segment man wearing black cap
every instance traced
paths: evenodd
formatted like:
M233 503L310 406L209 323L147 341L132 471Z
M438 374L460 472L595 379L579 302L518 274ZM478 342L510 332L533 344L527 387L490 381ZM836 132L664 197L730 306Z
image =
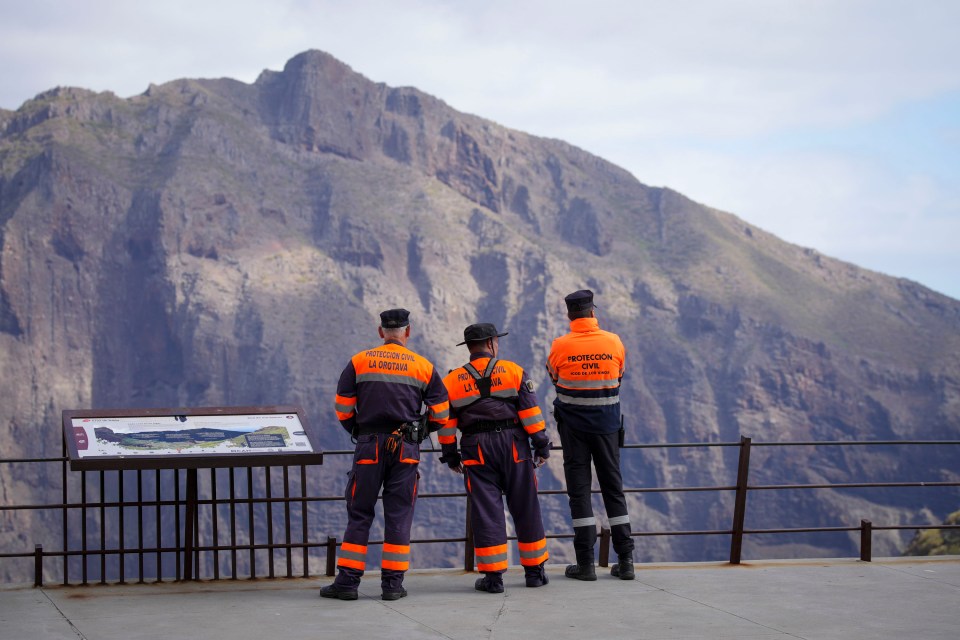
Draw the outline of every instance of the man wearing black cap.
M402 584L410 559L410 531L417 490L420 433L422 404L428 407L428 431L438 430L447 422L449 411L447 392L432 363L405 347L410 335L409 310L391 309L381 313L379 333L384 345L355 354L341 374L335 396L335 412L343 427L356 438L354 461L346 489L348 521L337 562L338 574L334 583L320 590L323 597L350 600L358 599L358 587L366 566L367 544L379 492L383 487L384 539L381 566L382 600L395 600L408 595Z
M464 341L470 352L470 362L448 374L443 381L450 397L450 419L438 434L443 452L441 460L457 472L464 473L466 490L470 496L472 508L471 522L478 570L486 575L475 582L475 590L501 594L504 590L502 575L508 567L508 552L502 496L506 495L507 505L515 524L520 561L524 568L526 587L538 587L549 583L543 566L548 556L537 491L535 468L549 457L551 444L545 432L545 424L532 383L519 365L498 358L500 334L492 323L469 325L464 332ZM460 448L463 456L457 452L456 431L461 430ZM536 451L531 456L530 441Z
M633 542L620 471L619 434L621 427L619 389L624 370L625 350L618 335L600 329L594 312L593 291L579 290L565 297L571 332L555 339L548 357L547 369L556 387L554 411L562 444L565 476L574 529L574 542L577 564L568 566L564 575L573 579L595 581L594 549L597 533L591 498L591 459L595 467L618 561L611 571L612 575L624 580L634 580Z

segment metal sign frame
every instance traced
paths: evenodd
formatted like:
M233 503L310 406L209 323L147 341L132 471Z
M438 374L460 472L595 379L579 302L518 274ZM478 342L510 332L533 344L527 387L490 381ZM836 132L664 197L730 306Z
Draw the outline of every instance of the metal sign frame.
M66 445L71 471L145 469L185 469L260 466L278 466L296 464L322 464L323 456L318 440L308 423L302 408L295 405L273 405L267 406L175 408L62 410L63 439ZM288 452L273 450L257 453L254 446L243 447L250 450L212 453L184 453L168 451L161 453L136 453L128 455L98 455L82 454L74 423L75 419L97 420L141 418L147 421L170 417L185 424L193 416L214 417L237 416L249 420L272 415L296 416L303 433L296 432L301 438L305 437L309 444L308 451L291 448ZM272 437L268 434L260 436L270 442ZM273 436L272 441L283 440L281 436Z

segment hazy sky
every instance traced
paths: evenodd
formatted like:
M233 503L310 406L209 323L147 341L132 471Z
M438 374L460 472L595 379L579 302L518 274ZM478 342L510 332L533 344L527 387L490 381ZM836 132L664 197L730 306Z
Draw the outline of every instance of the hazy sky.
M176 78L228 77L252 83L263 69L280 70L288 59L309 48L327 51L370 79L393 86L413 86L442 99L451 106L536 135L562 139L626 168L645 184L670 187L697 201L732 213L789 241L891 275L909 278L960 300L960 0L592 0L588 1L468 0L284 0L258 1L0 0L0 107L13 110L38 93L58 85L111 91L125 98Z

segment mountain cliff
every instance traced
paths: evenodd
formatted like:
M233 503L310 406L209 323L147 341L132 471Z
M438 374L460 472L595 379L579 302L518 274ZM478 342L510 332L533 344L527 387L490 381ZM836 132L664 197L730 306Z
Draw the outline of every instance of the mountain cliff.
M567 330L562 296L581 287L596 291L601 327L620 333L629 354L622 396L629 442L731 441L743 434L762 441L957 438L960 421L960 303L911 282L874 273L791 244L669 189L648 187L624 170L562 141L537 138L461 112L418 90L374 83L325 53L312 50L292 58L281 72L266 71L251 85L228 79L172 81L130 99L73 88L55 88L0 116L0 443L6 458L61 455L59 412L66 408L302 404L326 449L349 446L331 410L336 380L351 354L376 343L377 312L398 305L412 310L413 348L447 371L467 358L459 342L465 325L486 320L509 332L501 353L530 371L545 409L554 397L543 367L551 339ZM921 447L907 453L885 449L757 451L751 482L957 480L956 451ZM866 514L888 523L937 523L957 505L945 491L911 494L850 490L765 495L750 527L857 523ZM625 452L625 483L633 487L730 484L736 472L731 450ZM729 496L635 493L631 507L635 530L729 528ZM748 540L746 555L854 554L849 538L797 537ZM59 482L57 469L0 466L0 490L4 503L42 502L36 492ZM726 540L643 538L640 560L723 558ZM42 513L0 514L0 548L31 548L49 526ZM455 488L459 481L432 460L424 465L424 490ZM548 531L563 532L570 526L564 499L544 503ZM422 504L414 525L426 536L443 518ZM541 475L542 486L562 487L562 466L555 455ZM895 553L904 541L889 531L874 542L877 554ZM343 470L333 458L317 485L340 485ZM331 514L329 534L339 536L343 514Z

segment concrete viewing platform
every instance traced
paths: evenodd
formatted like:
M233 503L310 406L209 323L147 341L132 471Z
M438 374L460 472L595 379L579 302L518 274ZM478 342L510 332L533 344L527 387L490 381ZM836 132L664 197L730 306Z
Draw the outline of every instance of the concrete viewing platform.
M358 601L346 602L319 598L319 590L331 578L218 581L86 586L0 587L0 640L64 639L110 640L196 637L214 640L247 638L289 640L325 638L388 639L487 639L536 638L560 640L740 638L761 639L907 638L956 640L960 635L960 555L940 558L899 558L862 562L858 560L757 561L735 566L724 563L638 564L636 581L620 581L598 567L598 581L588 584L563 577L563 565L548 566L549 586L526 589L521 568L512 566L505 576L506 592L494 595L474 591L476 575L453 569L409 571L405 583L409 596L397 601L381 601L378 572L365 575Z

